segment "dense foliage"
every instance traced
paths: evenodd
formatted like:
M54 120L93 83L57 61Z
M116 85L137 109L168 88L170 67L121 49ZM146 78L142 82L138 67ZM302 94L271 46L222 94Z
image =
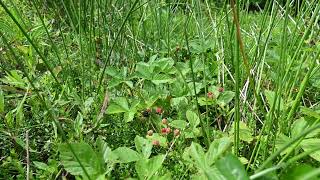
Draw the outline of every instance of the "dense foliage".
M320 22L320 4L317 0L289 1L250 0L246 1L172 0L152 0L148 1L130 0L104 0L72 1L36 0L32 1L0 0L0 179L177 179L320 179L320 173Z

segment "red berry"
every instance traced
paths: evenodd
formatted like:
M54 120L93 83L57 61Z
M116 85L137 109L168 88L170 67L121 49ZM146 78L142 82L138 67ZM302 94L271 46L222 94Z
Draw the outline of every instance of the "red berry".
M208 92L207 95L208 98L212 99L214 96L215 95L211 92Z
M224 92L224 88L223 87L219 87L218 90L220 92Z
M167 133L167 128L162 128L161 131L162 134L166 135Z
M153 130L149 130L147 133L148 136L152 136L153 134Z
M174 135L175 137L180 135L180 130L179 129L175 129L174 131Z
M157 140L153 140L152 143L154 146L159 146L160 144L161 143Z
M157 107L156 110L157 115L158 114L162 114L163 111L161 107Z
M163 118L162 121L163 124L166 125L168 124L168 120L165 118Z

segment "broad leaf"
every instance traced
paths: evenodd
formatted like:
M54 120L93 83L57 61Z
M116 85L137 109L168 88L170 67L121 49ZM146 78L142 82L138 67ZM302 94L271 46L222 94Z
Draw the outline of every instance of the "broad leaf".
M151 80L153 83L157 85L165 83L169 83L173 81L173 80L169 75L165 74L157 74L153 76Z
M125 147L120 147L116 149L111 153L114 153L118 158L118 160L122 163L127 163L131 162L138 161L141 157L137 152L129 148Z
M186 128L188 123L186 121L180 120L175 120L171 122L170 121L169 126L180 129L185 129Z
M136 168L137 173L141 180L142 179L148 179L150 178L160 169L163 162L165 158L165 155L159 155L149 159L141 159L138 161L137 162L135 166Z
M195 112L188 110L186 113L187 120L189 121L191 128L195 128L199 125L200 121L199 117L198 116Z
M139 136L136 136L135 139L135 145L138 152L138 153L142 154L144 158L149 158L151 154L152 150L152 143L148 140Z
M129 107L127 99L124 97L118 97L120 98L116 98L114 101L113 100L110 104L107 110L108 115L109 114L112 114L121 113L129 111Z
M206 154L206 160L209 166L210 166L228 150L231 146L232 142L229 138L225 137L218 139L215 140L211 143L209 148Z
M109 148L106 142L100 137L97 140L96 144L97 144L98 153L100 154L100 157L102 157L104 163L107 163L108 162L111 155L112 150L110 149L112 148Z
M73 148L74 152L79 159L81 163L85 169L91 177L96 177L104 172L101 166L101 160L97 155L89 144L83 143L74 143L70 145ZM80 164L76 159L67 145L68 144L61 144L59 147L60 156L61 162L64 167L66 171L73 175L80 175L84 177L86 177L84 171L80 165Z
M217 102L219 105L220 106L222 107L230 103L233 98L234 98L235 94L234 92L230 91L226 91L220 94L218 99Z
M305 151L311 151L317 149L318 149L318 150L310 154L311 157L316 160L320 162L320 152L319 147L320 143L320 139L314 138L309 138L311 139L306 139L301 142L302 149Z
M203 149L199 144L192 142L191 146L185 149L184 153L183 154L183 159L189 162L194 164L197 167L202 170L206 170L207 166L208 167L205 161L205 153Z
M229 180L249 180L249 178L244 168L244 167L238 159L237 157L231 154L228 154L223 158L217 161L216 166L224 177Z

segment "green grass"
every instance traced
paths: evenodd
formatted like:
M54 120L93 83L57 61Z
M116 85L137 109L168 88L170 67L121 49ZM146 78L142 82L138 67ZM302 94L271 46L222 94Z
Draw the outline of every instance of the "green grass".
M261 12L246 11L252 1L241 2L237 1L220 2L184 0L166 1L158 0L152 1L124 0L110 1L101 0L93 1L30 1L0 0L0 68L0 178L15 179L58 179L63 177L89 179L133 178L140 179L187 179L192 178L205 179L310 178L319 178L320 108L319 20L320 6L316 0L308 0L299 5L289 2L267 1Z

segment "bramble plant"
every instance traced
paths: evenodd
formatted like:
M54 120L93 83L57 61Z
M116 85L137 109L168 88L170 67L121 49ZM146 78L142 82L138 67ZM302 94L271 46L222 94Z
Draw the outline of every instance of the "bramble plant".
M0 179L150 179L303 179L320 179L320 18L320 3L316 0L295 1L247 0L214 1L174 0L154 0L150 1L126 0L51 1L47 0L20 1L15 0L0 0Z

